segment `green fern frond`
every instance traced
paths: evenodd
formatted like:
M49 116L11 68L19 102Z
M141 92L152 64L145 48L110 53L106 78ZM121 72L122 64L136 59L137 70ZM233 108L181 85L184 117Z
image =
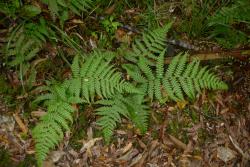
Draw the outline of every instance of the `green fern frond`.
M250 8L250 1L246 0L237 0L239 1L235 1L235 3L230 6L226 7L224 7L221 9L217 11L217 13L209 18L209 26L212 26L216 24L227 25L231 25L238 22L248 22L249 25L250 23L250 12L249 14Z
M149 108L148 106L144 104L144 96L139 94L140 95L136 94L137 95L131 95L122 99L122 100L126 106L129 113L129 118L135 125L140 131L141 134L144 134L147 130L148 126L149 114Z
M97 121L97 125L99 125L102 129L103 135L106 142L109 143L114 130L116 127L117 123L120 123L121 121L121 116L129 117L128 116L129 114L126 108L126 107L120 100L122 97L118 95L113 98L109 100L101 100L96 102L96 104L100 104L105 105L96 109L97 113L96 114L100 116L101 116Z
M93 3L92 0L72 0L70 1L70 5L69 7L72 11L73 12L78 15L81 15L81 12L85 12L89 9L91 9Z
M82 102L80 98L73 95L75 94L70 94L69 87L66 81L66 84L56 85L49 87L49 93L39 96L36 101L46 100L44 102L47 106L47 113L41 119L40 123L33 129L32 134L36 144L35 146L36 156L38 162L38 166L42 166L42 162L45 160L48 153L51 149L55 148L63 138L63 132L70 130L69 125L74 121L72 116L75 109L72 106L72 104L80 103Z
M44 43L49 39L54 36L54 35L53 31L48 28L44 20L44 19L41 18L39 23L38 24L30 23L26 23L22 24L15 29L11 32L9 37L9 41L6 45L6 59L9 63L8 64L12 66L20 65L20 64L28 62L30 60L37 55L37 53L41 50Z
M142 92L144 92L151 100L156 99L161 102L165 102L166 97L163 92L165 91L170 99L177 101L183 101L186 94L190 99L194 99L196 97L196 93L199 93L203 88L210 89L225 89L227 88L226 84L221 81L212 73L205 67L201 68L199 65L199 61L194 61L187 65L187 54L178 54L171 62L166 71L164 68L164 59L165 51L164 49L157 58L156 63L156 70L154 71L152 67L147 64L144 57L140 57L138 63L139 70L133 65L127 65L123 66L134 81L137 82L137 86L143 89ZM131 69L137 69L134 71ZM140 76L140 78L137 77Z
M80 70L79 61L79 57L77 56L75 56L72 63L71 67L71 71L72 71L73 78L79 78L80 76Z
M0 9L1 13L5 14L7 16L16 17L16 13L20 7L21 5L19 1L17 0L12 0L10 1L1 1L0 4Z
M201 68L200 66L199 68L199 61L193 61L192 63L188 64L186 62L187 58L187 54L181 55L183 54L180 54L174 58L169 66L165 76L163 80L164 80L163 85L170 98L176 101L183 100L185 93L190 99L194 99L197 92L199 93L202 89L206 88L207 89L227 89L227 85L223 82L205 67Z
M47 155L50 150L55 148L63 138L63 133L67 130L69 130L69 123L73 122L72 114L74 110L71 106L72 105L65 103L67 102L54 101L54 100L49 104L47 114L41 118L41 122L33 129L32 134L33 137L35 141L36 145L35 144L36 157L38 164L38 166L42 166L43 161L46 159Z
M243 43L247 43L248 38L249 40L249 36L247 33L250 29L249 27L250 23L250 1L248 0L239 0L234 2L231 6L224 7L219 10L213 15L208 19L208 26L213 29L212 30L210 37L213 37L220 44L227 48L231 48L240 43L245 44ZM240 29L238 28L240 23L241 27L245 25L246 28Z
M135 42L132 46L132 51L125 55L125 57L126 59L135 63L137 62L139 57L151 58L152 59L156 60L158 55L166 48L166 37L165 39L166 34L170 28L172 24L173 23L169 23L165 25L165 26L143 34L141 41L137 40Z
M95 110L97 111L97 115L101 117L97 120L97 125L99 125L102 129L103 135L106 142L109 143L114 131L118 123L121 123L121 116L131 119L133 121L137 128L139 128L142 134L146 132L148 124L148 115L149 117L148 107L145 105L143 105L143 96L141 95L133 95L125 97L124 97L120 95L117 95L113 97L114 98L97 101L96 104L99 104L104 105Z
M58 17L60 18L62 14L66 11L66 12L70 11L80 16L82 12L86 12L89 9L91 9L93 3L92 0L42 0L43 3L47 5L51 16L54 21L56 20L56 17Z
M100 52L93 52L86 60L86 61L80 68L80 73L82 85L81 84L82 90L82 95L85 99L87 102L93 101L96 94L101 97L106 98L113 96L117 91L121 93L125 91L125 92L132 93L138 93L138 92L133 85L128 83L123 80L122 81L121 75L118 71L117 73L116 70L113 66L109 64L109 61L105 61L104 57L103 56Z

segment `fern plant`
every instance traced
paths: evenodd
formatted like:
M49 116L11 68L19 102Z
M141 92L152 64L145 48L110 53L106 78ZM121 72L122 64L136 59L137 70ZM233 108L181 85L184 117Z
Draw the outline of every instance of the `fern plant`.
M72 72L72 76L69 80L65 80L62 84L46 87L42 89L50 92L40 96L36 100L36 102L40 101L44 101L47 106L48 110L46 115L41 118L41 122L34 128L33 133L33 137L36 143L36 153L38 165L41 166L47 155L50 149L54 148L63 138L63 132L69 129L69 124L72 120L72 114L74 111L73 105L93 102L96 96L105 99L113 97L117 92L122 93L137 93L139 92L133 85L122 80L121 75L118 71L117 73L113 66L109 64L112 59L112 54L109 59L107 55L110 55L110 52L102 54L101 52L95 51L86 58L83 64L80 63L78 55L74 59L71 68Z
M94 51L85 58L83 64L77 55L74 59L71 67L72 73L72 77L61 84L53 86L48 93L38 97L37 101L45 99L45 103L48 107L48 112L45 116L41 118L41 121L34 130L33 134L36 144L36 153L39 166L41 166L49 151L57 145L63 137L63 132L69 129L69 125L72 119L72 114L74 110L72 105L77 104L90 103L98 105L96 112L98 118L97 123L102 129L105 141L109 142L115 128L121 121L123 117L130 119L140 131L143 135L147 129L148 124L149 108L145 103L148 100L144 98L147 96L152 100L156 99L161 102L165 102L167 98L177 101L183 100L185 95L192 99L195 97L195 94L204 88L213 89L227 89L226 84L221 81L209 70L205 67L200 67L199 61L194 61L189 64L187 62L187 54L181 53L174 58L166 70L164 65L165 49L165 45L164 41L165 33L169 28L171 24L168 24L164 27L143 35L143 41L136 41L128 58L131 62L122 66L133 80L131 83L124 80L111 62L115 56L110 52Z
M40 7L24 3L23 3L18 0L11 0L5 1L7 0L2 0L0 3L0 13L4 14L6 17L10 17L14 19L21 17L27 19L33 18L41 13L41 11Z
M250 21L250 1L246 0L239 0L234 2L231 6L224 7L219 10L213 15L208 19L208 26L212 28L211 37L215 38L219 43L228 48L234 47L236 45L240 43L247 43L250 37L245 32L249 31ZM241 25L242 26L246 27L241 29L237 28L237 25Z
M50 88L50 93L38 97L37 101L44 99L47 106L47 110L48 110L46 115L42 117L40 122L33 130L32 135L36 143L35 148L36 153L36 157L38 164L38 166L42 166L42 162L46 159L47 154L49 150L54 148L63 138L63 132L70 130L69 124L73 122L72 115L75 109L72 105L81 102L81 98L74 96L68 92L67 88L63 85L56 85L52 87L54 88Z
M91 8L93 2L90 0L40 0L47 5L51 15L51 16L55 21L56 17L58 17L64 21L66 21L68 18L68 12L70 11L80 16L82 12L84 12Z
M194 61L187 65L187 54L183 54L181 53L174 58L166 70L164 68L164 57L165 51L164 49L157 59L156 68L154 71L147 62L144 57L140 57L139 61L136 65L130 64L124 64L123 67L127 72L130 77L136 82L141 91L148 95L151 100L156 99L161 102L165 102L166 96L175 101L180 101L184 100L184 94L186 94L189 98L194 99L197 92L199 93L203 88L212 89L227 89L226 83L221 82L219 78L207 69L207 67L199 68L200 61Z
M55 35L53 31L47 27L47 25L44 19L42 17L39 24L35 24L31 22L29 23L24 23L14 29L10 34L9 41L7 45L6 46L6 58L7 60L11 60L9 64L9 65L13 66L21 64L27 62L37 55L37 53L41 50L44 43L49 39Z
M136 41L133 46L133 50L129 53L133 59L128 59L134 62L134 64L130 63L122 66L127 72L129 76L133 79L142 92L148 96L152 100L156 99L161 102L165 102L167 97L173 100L178 101L184 100L184 94L186 94L189 98L193 99L195 97L195 93L200 91L202 88L215 89L225 89L227 88L226 84L222 82L212 73L204 67L205 68L199 68L199 61L195 61L190 64L186 64L187 58L187 54L182 55L181 53L173 59L167 70L164 69L165 45L164 41L165 37L165 32L170 28L171 24L167 24L162 28L158 28L158 29L143 35L142 42ZM156 63L154 63L149 59L155 60Z
M132 46L132 51L131 51L124 55L124 56L126 59L135 63L138 61L138 58L143 56L147 58L147 59L151 59L156 60L158 55L166 48L166 34L170 28L172 24L173 23L169 23L164 26L165 27L158 28L147 33L143 33L142 38L140 41L138 38ZM146 61L152 65L151 61L147 60Z
M129 83L124 81L121 77L121 73L117 72L116 71L113 65L110 64L111 59L107 60L104 59L105 54L102 53L98 51L93 52L90 56L89 56L85 63L82 65L78 74L80 76L81 80L81 85L82 89L81 90L82 96L85 100L87 102L93 101L95 96L96 95L97 95L102 98L106 98L111 97L118 92L138 93L138 90L135 89L132 84ZM74 68L73 71L75 71Z
M105 99L97 101L96 104L101 104L102 106L96 109L97 113L96 114L101 117L97 120L97 125L99 125L102 129L103 135L106 142L107 143L109 143L117 124L122 122L121 121L122 116L131 120L140 131L143 135L146 132L148 124L148 120L149 112L148 108L149 107L142 103L144 103L144 95L132 94L126 97L119 94L109 99Z

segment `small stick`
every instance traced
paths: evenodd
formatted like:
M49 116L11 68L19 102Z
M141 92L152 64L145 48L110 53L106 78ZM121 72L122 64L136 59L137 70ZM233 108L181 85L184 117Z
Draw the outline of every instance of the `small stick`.
M25 125L21 119L17 114L13 114L14 117L17 123L24 134L27 134L28 130L28 129Z
M236 149L243 157L244 158L248 160L250 160L250 158L248 154L243 152L243 151L239 146L237 142L233 140L233 139L229 134L229 138L233 145Z
M250 57L250 50L233 50L229 51L221 51L206 53L201 53L191 54L190 58L189 56L189 61L196 59L203 61L210 60L222 59L230 57L230 56L243 61L249 59ZM174 57L169 57L165 59L165 64L169 64L173 58Z

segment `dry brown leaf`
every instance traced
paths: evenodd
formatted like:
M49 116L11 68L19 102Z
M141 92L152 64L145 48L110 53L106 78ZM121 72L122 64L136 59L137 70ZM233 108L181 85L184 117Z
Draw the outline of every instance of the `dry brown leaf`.
M105 14L110 15L114 12L116 5L117 4L114 4L108 8L104 11Z
M74 24L84 24L84 22L82 20L78 19L72 19L70 22Z
M31 114L32 117L36 117L39 118L45 115L46 113L46 112L42 110L38 110L36 111L32 111Z
M53 163L55 163L59 161L62 157L64 154L65 156L65 152L63 151L52 151L49 156Z
M143 156L143 154L138 154L134 159L133 157L131 164L130 162L129 167L131 167L138 163L142 158Z
M48 159L49 160L45 160L43 163L43 167L56 167L52 160Z
M187 145L178 139L171 135L168 135L170 140L179 148L185 150L187 149Z
M102 138L95 138L88 141L88 142L84 144L84 146L80 149L80 153L82 153L87 150L87 151L90 150L91 147L95 145L94 144L98 141L102 140Z
M135 156L140 152L136 149L131 149L133 150L129 150L126 154L119 158L118 159L120 162L121 160L128 161L130 160Z
M229 148L225 147L218 147L217 150L217 157L222 160L222 161L226 163L231 160L235 158L236 156L235 152Z
M250 156L248 154L244 153L242 149L240 148L238 143L229 135L229 138L232 143L237 150L243 157L244 158L248 160L250 160Z
M126 153L126 152L132 148L132 142L131 142L128 144L123 148L122 149L122 154Z
M18 115L19 114L13 114L13 115L15 119L15 120L24 134L27 134L28 133L28 129L21 119Z

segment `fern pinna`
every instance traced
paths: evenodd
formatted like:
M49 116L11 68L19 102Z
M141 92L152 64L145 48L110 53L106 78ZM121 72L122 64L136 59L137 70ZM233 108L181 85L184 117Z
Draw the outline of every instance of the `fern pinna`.
M81 94L85 101L89 103L89 102L94 100L95 95L97 95L102 98L106 98L111 97L118 92L138 93L138 90L135 89L132 84L125 82L121 77L121 73L117 72L113 65L110 64L111 59L107 60L105 60L105 54L104 54L99 51L95 51L94 53L90 55L86 61L82 66L79 71L79 75L81 79Z

